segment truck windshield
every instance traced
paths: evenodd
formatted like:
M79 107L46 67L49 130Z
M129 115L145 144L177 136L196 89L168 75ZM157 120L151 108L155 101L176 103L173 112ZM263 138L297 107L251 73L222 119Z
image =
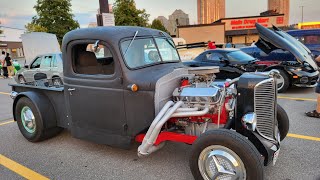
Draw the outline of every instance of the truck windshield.
M128 50L127 49L130 43L131 40L127 40L122 42L121 44L121 48L122 52L124 55L124 58L125 62L129 68L137 68L149 65L168 62L179 62L180 60L177 50L175 48L173 41L166 38L147 38L143 39L136 39L132 42L131 46ZM127 50L127 53L125 54L126 49Z

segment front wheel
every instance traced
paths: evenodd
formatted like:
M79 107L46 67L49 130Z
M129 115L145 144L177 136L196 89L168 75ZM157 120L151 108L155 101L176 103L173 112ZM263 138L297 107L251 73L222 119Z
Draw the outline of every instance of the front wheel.
M278 127L280 134L280 140L282 141L287 136L289 129L289 119L287 114L285 110L278 104L277 107L277 115Z
M191 171L195 179L198 180L205 179L203 180L220 179L238 179L259 180L264 178L264 174L262 160L260 154L253 144L243 136L233 131L229 130L221 129L206 132L199 137L192 146L191 154L189 162Z
M22 84L26 83L26 82L25 78L21 75L19 77L18 75L18 80L20 84Z

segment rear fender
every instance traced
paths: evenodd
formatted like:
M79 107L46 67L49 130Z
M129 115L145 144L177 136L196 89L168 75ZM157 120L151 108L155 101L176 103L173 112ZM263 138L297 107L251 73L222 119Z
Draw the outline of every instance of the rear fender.
M41 93L37 93L30 91L28 92L23 92L19 93L17 97L14 99L13 106L13 116L15 121L16 121L16 117L15 113L16 107L17 102L23 97L27 97L28 98L32 101L40 115L40 116L43 121L43 126L46 130L47 129L53 128L57 126L56 115L56 113L53 106L48 97Z

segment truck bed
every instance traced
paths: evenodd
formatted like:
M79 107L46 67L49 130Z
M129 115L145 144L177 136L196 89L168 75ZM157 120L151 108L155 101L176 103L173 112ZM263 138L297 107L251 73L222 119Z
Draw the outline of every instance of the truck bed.
M12 91L16 92L20 94L30 94L47 97L48 99L51 103L54 108L56 115L57 121L57 125L60 127L67 128L68 126L68 119L67 115L66 104L64 96L64 88L63 86L57 87L52 86L48 87L44 86L37 86L31 83L27 83L25 84L8 84L12 87Z

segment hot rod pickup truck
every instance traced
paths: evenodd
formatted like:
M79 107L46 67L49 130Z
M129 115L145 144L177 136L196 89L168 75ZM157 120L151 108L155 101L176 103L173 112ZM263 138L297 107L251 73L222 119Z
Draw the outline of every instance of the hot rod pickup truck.
M263 166L277 161L280 149L280 141L286 137L289 126L288 116L282 107L277 104L276 80L278 75L277 70L263 73L246 73L235 79L229 79L224 82L215 82L215 74L220 70L216 67L188 68L181 63L179 55L170 36L161 31L138 27L99 27L94 28L74 30L66 34L63 40L63 86L57 86L43 74L35 74L36 81L22 84L12 84L13 112L14 117L23 136L31 142L37 142L55 136L63 129L69 129L73 137L122 148L129 148L134 141L141 143L137 151L139 157L147 156L163 147L167 141L172 141L191 144L190 159L190 169L195 179L250 179L255 180L264 178L264 171Z

